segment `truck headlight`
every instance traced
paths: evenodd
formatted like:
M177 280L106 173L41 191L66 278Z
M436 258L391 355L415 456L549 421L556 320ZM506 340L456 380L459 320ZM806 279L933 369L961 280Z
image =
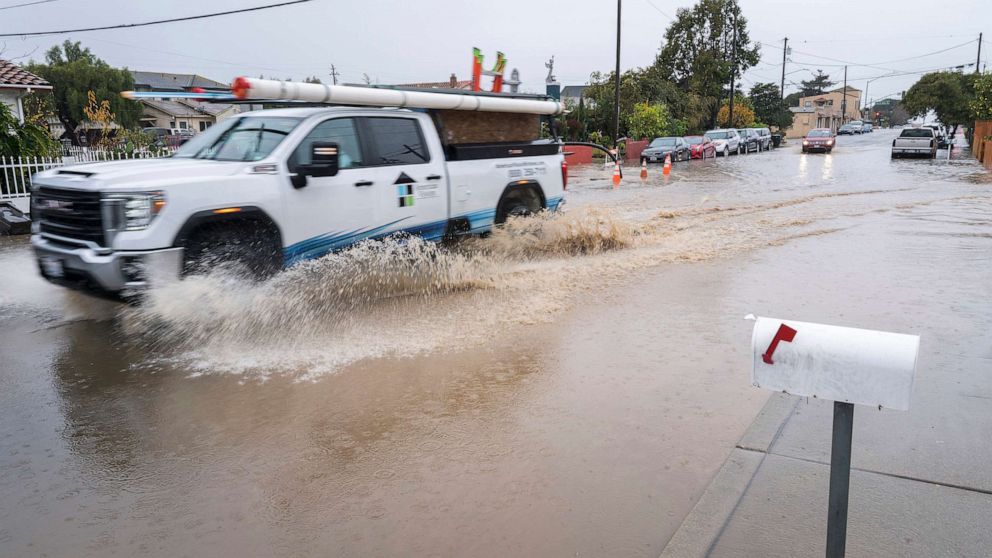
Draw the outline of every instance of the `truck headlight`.
M166 204L164 192L123 193L109 195L105 197L119 208L117 215L117 229L129 231L143 230L149 226L152 221L162 210Z

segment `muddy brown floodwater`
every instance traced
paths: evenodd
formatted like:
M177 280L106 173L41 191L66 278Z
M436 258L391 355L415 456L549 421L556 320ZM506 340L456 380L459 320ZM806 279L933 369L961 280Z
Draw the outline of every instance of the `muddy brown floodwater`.
M889 161L890 131L843 139L832 155L801 155L796 145L761 154L677 164L666 180L656 168L644 184L633 167L618 190L599 166L573 168L567 214L518 222L491 237L444 249L416 242L374 243L295 268L260 286L220 273L159 289L139 308L125 308L64 292L40 280L25 239L0 240L0 556L657 556L767 398L749 385L749 312L904 331L944 320L933 293L955 293L955 312L989 313L992 178L966 155L935 161Z

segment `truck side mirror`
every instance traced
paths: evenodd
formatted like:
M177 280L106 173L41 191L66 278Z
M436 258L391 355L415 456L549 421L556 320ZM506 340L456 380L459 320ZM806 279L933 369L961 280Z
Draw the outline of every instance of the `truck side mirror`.
M315 177L335 176L338 172L339 168L339 146L337 142L323 141L315 141L311 147L311 162L301 167L302 174Z

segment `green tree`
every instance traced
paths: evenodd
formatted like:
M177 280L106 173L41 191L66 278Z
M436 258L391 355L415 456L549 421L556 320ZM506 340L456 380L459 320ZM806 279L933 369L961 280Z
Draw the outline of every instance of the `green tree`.
M133 77L127 69L113 68L76 42L67 41L60 46L55 46L47 51L44 64L32 62L26 66L27 70L47 80L53 87L54 100L56 113L66 130L72 132L85 120L84 108L88 105L88 92L93 91L98 102L107 101L118 125L127 128L135 127L139 122L142 111L141 103L121 98L120 92L133 89Z
M970 123L974 119L973 104L975 97L975 75L955 72L936 72L923 75L904 95L902 105L912 116L922 116L931 110L935 113L939 121L946 126L953 126L952 134L956 133L958 125Z
M771 83L756 83L751 89L749 97L756 119L767 125L777 127L780 131L791 126L793 122L793 116L787 104L782 98L778 85Z
M0 156L11 157L46 157L58 155L59 145L51 136L46 128L28 120L22 124L16 119L8 106L0 102Z
M640 103L663 104L673 113L683 113L687 105L687 96L654 68L630 70L621 74L620 103L620 137L629 135L629 122L635 106ZM608 137L613 136L613 113L615 105L614 73L603 74L596 72L590 76L590 85L584 92L586 119L586 127L589 132L598 131Z
M652 139L656 137L669 135L672 119L666 106L662 104L651 104L645 102L634 105L632 112L628 118L628 137L632 139Z
M800 97L805 97L823 94L831 87L837 83L829 80L829 76L818 69L816 75L810 80L800 81Z
M710 127L716 121L717 113L732 75L740 76L749 68L757 64L760 58L759 45L751 43L747 28L747 19L742 16L737 0L701 0L691 8L681 8L677 11L675 20L666 31L663 45L654 64L656 71L673 82L685 93L695 97L690 104L695 113L687 115L691 127ZM736 27L736 56L733 50Z
M992 73L985 73L976 78L974 82L974 98L971 103L971 110L975 119L984 120L992 120Z

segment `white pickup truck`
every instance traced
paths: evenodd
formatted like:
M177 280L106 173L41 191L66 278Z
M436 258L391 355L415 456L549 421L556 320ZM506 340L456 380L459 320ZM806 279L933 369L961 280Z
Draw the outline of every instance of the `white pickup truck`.
M43 277L66 287L119 297L148 286L150 270L176 277L209 269L217 260L234 260L261 279L283 268L365 240L403 232L436 241L452 235L485 233L512 215L559 209L567 184L567 169L559 141L539 140L539 115L356 107L280 108L244 113L208 128L167 158L85 164L49 170L36 175L32 194L33 244ZM505 129L527 128L528 141L453 142L472 128L471 118L480 119L490 134L504 116L512 122Z
M891 152L891 158L897 158L910 156L932 158L936 157L936 153L938 148L938 140L933 129L928 127L904 128L898 137L893 140Z

